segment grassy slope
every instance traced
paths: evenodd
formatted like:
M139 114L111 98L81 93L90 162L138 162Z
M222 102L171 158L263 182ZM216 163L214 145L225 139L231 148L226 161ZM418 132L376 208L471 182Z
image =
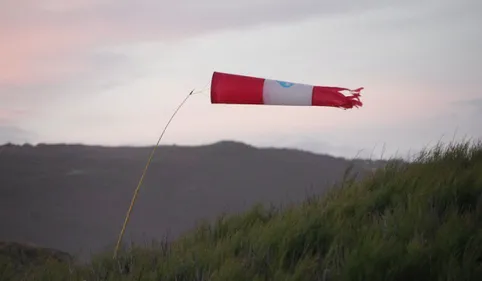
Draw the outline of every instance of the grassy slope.
M47 265L31 274L34 278L28 280L68 280L69 275L76 280L220 280L224 281L273 280L482 280L482 145L459 144L443 148L439 147L423 155L410 165L391 165L360 184L347 180L342 188L335 189L323 198L313 198L302 205L285 210L254 208L249 212L238 216L221 218L212 226L205 224L169 246L163 243L133 249L123 253L117 262L111 259L111 253L98 257L90 264L84 267L79 266L70 273L66 264Z

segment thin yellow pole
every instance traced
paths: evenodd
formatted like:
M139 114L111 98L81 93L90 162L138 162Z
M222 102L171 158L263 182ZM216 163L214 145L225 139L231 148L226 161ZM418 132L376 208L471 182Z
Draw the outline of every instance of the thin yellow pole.
M137 186L135 190L129 207L126 216L121 230L119 234L118 240L115 248L113 258L115 259L117 256L122 239L133 208L146 173L154 155L157 148L168 127L175 116L180 109L185 103L192 94L193 94L194 90L193 89L186 97L177 108L172 115L163 130L160 136L149 157Z

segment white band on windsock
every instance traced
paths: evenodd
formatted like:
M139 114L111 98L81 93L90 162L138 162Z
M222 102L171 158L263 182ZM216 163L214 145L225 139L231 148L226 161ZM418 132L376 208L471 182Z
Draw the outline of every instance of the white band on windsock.
M269 79L265 79L263 87L263 98L264 104L269 105L283 105L290 104L288 105L308 106L312 106L312 100L313 86L304 84L285 82L274 80Z

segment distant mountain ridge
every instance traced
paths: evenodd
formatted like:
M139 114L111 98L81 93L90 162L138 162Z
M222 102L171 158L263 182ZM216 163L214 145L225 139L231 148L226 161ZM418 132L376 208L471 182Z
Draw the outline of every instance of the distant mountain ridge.
M386 163L382 161L350 160L293 149L259 148L243 143L231 141L223 141L212 144L199 146L161 146L157 150L143 184L126 233L126 243L132 238L136 242L148 241L169 233L173 238L193 227L198 220L212 219L224 212L233 213L242 211L257 203L270 204L287 204L299 202L310 193L320 194L342 178L347 168L353 165L353 171L365 174ZM0 146L0 240L32 243L86 257L115 242L133 192L152 147L117 147L64 144L10 145Z

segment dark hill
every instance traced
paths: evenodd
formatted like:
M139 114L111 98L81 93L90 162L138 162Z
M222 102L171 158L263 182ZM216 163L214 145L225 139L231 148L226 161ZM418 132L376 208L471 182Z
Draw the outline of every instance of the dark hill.
M21 146L7 145L2 147L0 155L0 240L35 244L57 249L85 257L115 242L133 192L152 147L107 147L58 144L54 145ZM295 150L259 148L236 142L222 142L211 145L201 146L161 146L157 151L144 182L126 234L126 240L145 241L163 236L168 231L173 238L194 226L198 220L215 218L224 212L231 213L243 211L257 203L285 204L302 201L309 193L321 194L335 182L339 181L350 164L349 160ZM383 163L356 160L354 170L366 172Z

